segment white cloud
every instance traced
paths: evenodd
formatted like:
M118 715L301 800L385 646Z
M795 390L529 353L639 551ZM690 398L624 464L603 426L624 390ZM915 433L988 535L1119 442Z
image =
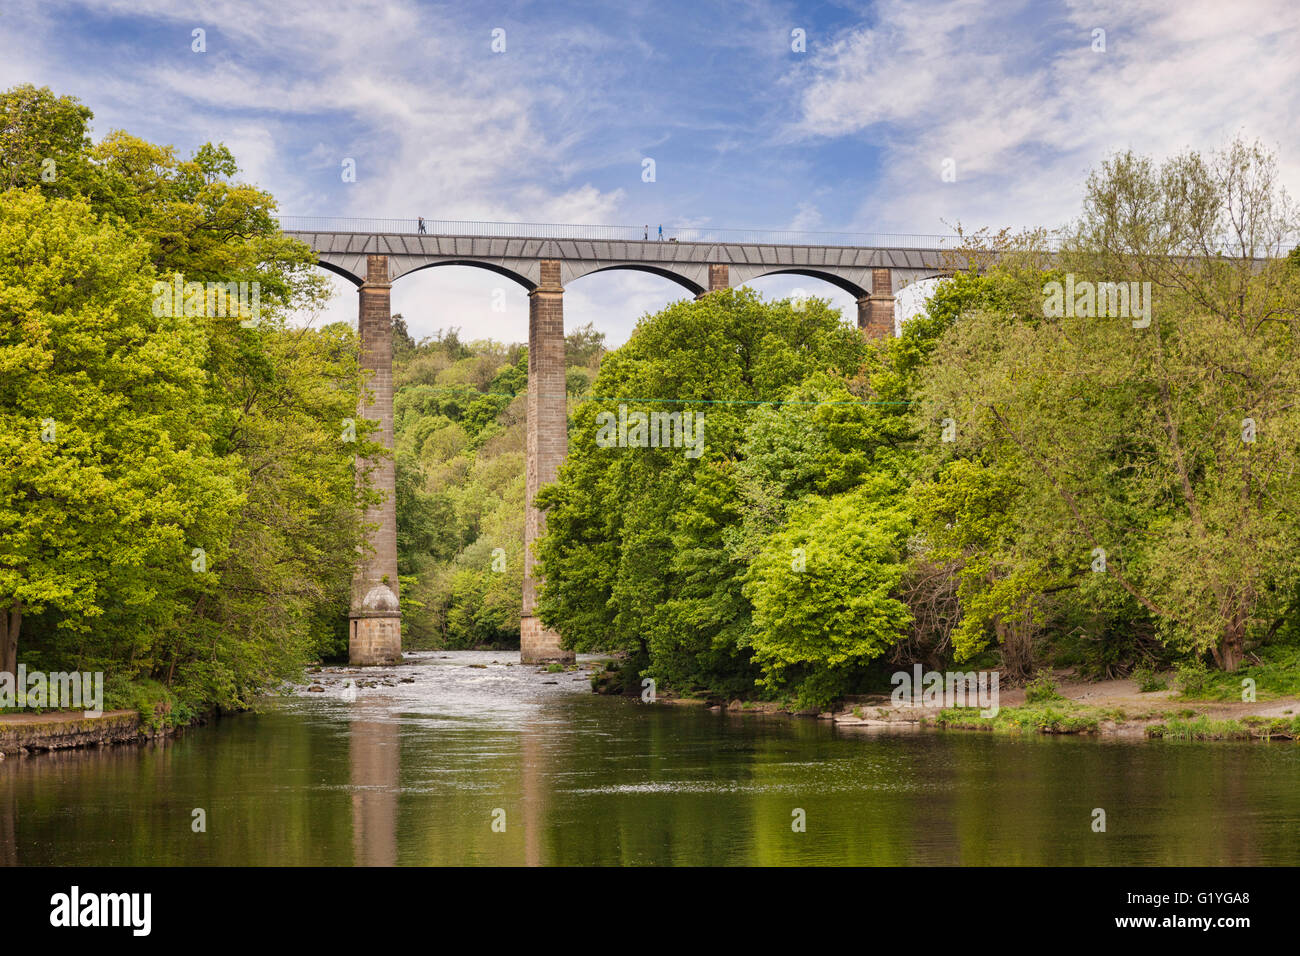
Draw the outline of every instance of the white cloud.
M797 204L796 212L787 228L792 231L817 231L823 226L823 217L814 203L803 201Z
M104 0L46 5L20 2L23 42L10 30L0 47L16 54L1 74L12 83L33 81L78 95L95 109L97 134L117 126L165 143L223 141L233 149L246 178L275 194L284 215L591 223L616 222L626 193L571 180L587 164L581 115L555 126L538 115L568 105L555 80L582 87L582 57L598 50L617 57L627 42L589 27L566 31L561 47L530 29L507 24L508 54L491 54L489 22L454 8L428 8L407 0L353 3L345 16L323 15L316 0L280 0L272 5L220 0L200 4L153 0ZM393 309L404 314L417 337L457 325L465 336L527 340L527 300L520 288L486 271L448 267L405 277L393 287ZM174 32L175 49L155 44L153 54L105 75L101 64L64 57L61 39L79 10L94 16L147 20L164 38ZM569 326L590 320L620 343L630 332L642 303L660 307L674 295L654 287L663 280L618 273L578 284L569 296ZM356 321L356 288L331 276L336 294L317 321ZM207 29L207 53L190 53L190 30L197 25ZM340 173L345 157L356 160L356 183L344 185ZM498 286L506 289L507 312L492 311L491 294ZM552 56L562 56L564 71L556 74ZM106 43L104 57L119 53Z
M0 78L6 85L31 80L80 97L95 109L97 135L117 126L184 149L213 138L230 144L251 180L274 193L284 214L515 221L690 225L944 233L946 220L970 226L1057 224L1076 213L1084 176L1108 151L1130 147L1161 155L1185 147L1211 148L1240 131L1281 147L1285 178L1299 194L1300 10L1291 0L1070 2L1049 10L1029 0L882 0L869 24L830 34L780 2L734 5L717 18L726 29L667 40L660 26L666 16L691 25L706 14L697 10L630 10L617 22L572 13L542 16L526 4L498 18L471 7L392 0L357 0L343 16L320 10L319 1L11 0L0 19ZM465 334L521 339L527 335L526 300L493 314L485 296L502 281L491 273L443 268L404 278L394 287L395 308L432 330L458 323ZM684 293L658 277L616 271L574 282L566 301L569 325L592 320L618 342L640 314ZM344 283L328 315L355 322L355 291ZM743 99L710 94L740 67L746 79ZM658 156L660 182L640 184L640 157ZM808 54L790 56L791 27L809 27ZM190 29L208 29L208 53L189 53ZM338 174L343 157L357 160L358 182L345 185ZM490 30L507 29L508 53L490 53ZM782 276L759 288L784 295L799 283ZM1108 31L1104 55L1089 49L1095 26ZM953 158L958 181L941 181L942 162ZM807 292L836 296L826 284L804 279ZM99 38L100 21L117 22Z
M406 0L373 0L350 4L346 15L327 15L314 0L278 0L273 5L221 0L199 4L158 0L97 0L93 3L20 3L0 52L36 51L0 72L9 82L35 81L78 95L97 111L97 133L118 126L163 142L196 144L210 139L230 144L250 178L279 197L283 213L383 218L424 216L441 219L586 220L613 217L625 194L565 180L561 166L571 171L584 165L573 153L578 133L572 125L553 130L539 115L565 99L544 70L547 44L528 43L529 31L518 29L506 55L492 55L488 22L456 7L431 8ZM174 33L174 47L152 40L150 56L130 56L120 36L102 46L104 58L123 59L129 68L104 71L103 60L82 62L61 53L79 13L137 23L144 19L164 38ZM614 41L591 27L565 42L594 49ZM207 53L190 53L190 30L197 25L207 30ZM357 181L341 190L342 159L356 159ZM565 82L582 84L582 74L574 71Z
M943 222L1000 226L1058 225L1077 214L1085 174L1111 152L1128 148L1162 157L1185 148L1214 149L1241 131L1280 149L1285 179L1294 195L1300 182L1300 134L1294 122L1300 103L1300 10L1292 0L1262 0L1233 4L1209 0L1068 3L1065 14L1043 24L1035 6L983 0L918 3L889 0L879 5L877 25L845 32L814 58L802 97L802 112L787 134L802 139L859 135L884 146L883 177L858 219L882 229L919 232L944 231ZM1106 29L1106 52L1092 51L1092 29ZM957 182L943 182L940 175L946 158L955 161Z

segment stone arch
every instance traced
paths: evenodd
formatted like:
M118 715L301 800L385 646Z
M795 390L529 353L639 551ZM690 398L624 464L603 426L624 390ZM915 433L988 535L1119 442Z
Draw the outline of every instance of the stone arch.
M318 267L330 273L338 276L350 282L354 285L359 287L363 284L364 279L350 270L326 260L319 259L314 264Z
M651 264L631 262L625 263L601 264L591 268L585 268L580 264L573 264L571 273L566 277L569 282L586 276L608 271L634 271L655 275L669 280L683 287L693 296L699 296L707 290L704 284L676 270ZM707 264L696 264L695 269L707 272Z
M894 291L900 328L909 320L923 313L925 302L931 297L942 282L953 275L952 271L934 271L909 274L904 282L900 283Z
M740 285L758 278L771 275L796 275L824 281L859 299L870 294L870 290L857 282L831 271L807 267L778 267L744 275L744 279L739 281L733 278L734 284Z
M394 275L391 281L422 271L443 266L465 266L482 269L495 273L511 280L522 286L526 292L531 292L537 288L538 282L502 263L472 258L449 258L420 264Z

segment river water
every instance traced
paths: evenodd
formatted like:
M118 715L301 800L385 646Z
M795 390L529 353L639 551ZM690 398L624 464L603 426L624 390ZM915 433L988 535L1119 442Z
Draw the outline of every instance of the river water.
M1110 864L1236 865L1300 863L1300 747L1290 744L1172 743L1045 737L1013 738L975 732L876 732L838 728L817 720L748 715L593 696L585 672L551 674L515 664L517 653L462 652L416 654L409 665L361 674L351 691L344 670L319 675L325 691L272 700L258 713L235 716L162 743L9 758L0 763L0 863L101 865L782 864ZM1092 829L1098 807L1106 813L1105 833Z

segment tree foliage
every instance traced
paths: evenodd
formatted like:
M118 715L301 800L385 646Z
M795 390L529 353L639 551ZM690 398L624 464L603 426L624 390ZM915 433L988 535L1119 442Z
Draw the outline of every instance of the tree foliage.
M1067 582L1085 604L1133 601L1153 620L1166 644L1193 652L1210 651L1219 665L1229 670L1288 613L1299 553L1295 541L1300 360L1297 326L1300 284L1285 258L1287 238L1297 235L1295 214L1276 186L1273 159L1257 148L1238 142L1213 158L1187 153L1159 167L1131 154L1118 155L1090 178L1083 216L1068 237L1052 272L1039 268L1040 285L1066 274L1079 283L1122 282L1150 288L1149 326L1144 316L1048 316L985 308L957 324L939 347L926 388L926 416L951 415L957 426L951 453L986 462L1017 491L1008 534L979 560L1011 567L993 611L1003 613L1043 592L1046 581Z
M243 707L259 689L299 673L305 661L337 648L367 490L354 482L353 456L374 451L364 421L355 442L345 440L344 420L354 416L361 383L355 335L346 326L291 328L284 323L289 310L318 308L327 290L307 248L278 231L271 196L239 181L235 159L222 145L204 145L188 160L117 130L95 145L85 132L92 113L74 99L24 86L0 95L0 165L7 188L0 195L0 370L0 608L5 619L6 669L18 660L107 670L114 684L153 677L170 688L182 712L213 705ZM256 282L260 288L260 321L251 329L230 316L155 314L152 285L179 275L185 281Z

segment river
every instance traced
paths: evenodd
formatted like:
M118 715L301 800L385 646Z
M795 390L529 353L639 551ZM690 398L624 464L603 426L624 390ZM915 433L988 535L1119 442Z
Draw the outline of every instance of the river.
M1300 863L1300 747L1287 743L1170 743L1062 737L1006 737L977 732L877 732L832 727L828 722L723 712L591 695L585 672L548 673L515 664L510 652L431 652L400 667L364 673L350 701L343 670L320 675L326 692L271 699L259 712L229 717L161 743L8 758L0 763L0 863L101 865L782 864L1239 865ZM1106 832L1093 831L1097 808L1106 811Z

